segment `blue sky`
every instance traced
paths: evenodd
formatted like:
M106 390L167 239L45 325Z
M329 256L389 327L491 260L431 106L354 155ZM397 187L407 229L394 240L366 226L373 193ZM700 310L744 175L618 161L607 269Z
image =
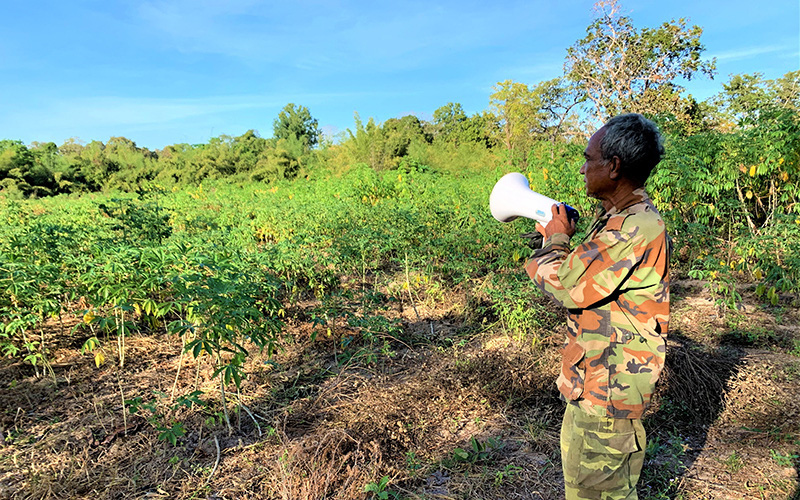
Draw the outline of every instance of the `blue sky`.
M239 135L251 128L270 138L274 118L289 101L307 107L328 135L354 127L353 113L380 121L410 113L429 120L435 109L450 102L460 102L469 115L486 109L494 86L505 79L532 84L561 75L566 49L583 36L593 16L593 0L461 1L431 1L393 2L350 0L267 1L251 0L83 0L33 1L5 3L0 28L0 139L62 143L73 136L84 143L122 135L151 150L175 143L201 143L221 134ZM719 92L731 74L760 72L770 79L800 68L800 2L796 0L674 0L667 2L621 0L622 8L638 28L655 27L668 20L682 17L704 28L705 57L717 57L717 78L688 82L688 91L701 100Z

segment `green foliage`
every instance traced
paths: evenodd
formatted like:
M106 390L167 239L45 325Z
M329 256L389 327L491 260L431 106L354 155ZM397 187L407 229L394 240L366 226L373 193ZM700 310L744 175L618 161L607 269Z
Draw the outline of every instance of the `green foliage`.
M453 459L458 462L475 463L483 462L489 459L493 453L503 448L506 445L500 440L491 436L485 443L472 436L470 439L470 448L466 450L461 448L456 448L453 452Z
M309 149L317 145L320 135L317 120L312 117L308 109L304 106L297 106L292 103L288 103L281 111L273 123L274 136L276 139L295 140L299 140L302 144L304 148Z
M356 112L355 117L355 132L349 129L346 131L347 137L337 152L343 156L343 161L350 165L368 165L371 169L379 171L396 168L409 156L414 146L425 145L431 143L431 137L425 131L422 123L416 116L408 115L398 119L392 118L379 125L371 117L365 125Z
M525 156L527 151L533 143L544 131L544 122L547 118L546 113L542 110L540 95L525 84L507 80L497 84L490 98L490 109L496 117L496 127L493 131L493 139L508 151L511 163L515 165L526 160Z
M639 493L644 493L644 497L650 499L665 499L673 498L677 491L676 479L680 477L686 470L685 460L686 450L685 439L679 435L672 433L665 437L659 436L648 437L645 453L645 461L640 483L646 486L646 491Z
M204 407L209 405L199 397L203 393L199 391L194 391L186 395L179 397L171 404L165 404L166 395L154 390L155 397L145 400L140 395L123 402L130 414L143 415L145 419L158 433L158 439L176 446L178 439L186 434L186 429L183 424L170 416L181 408Z
M406 115L399 119L392 118L383 123L382 127L383 143L383 157L390 159L390 165L395 167L400 158L407 156L410 145L413 141L429 142L423 131L422 125L420 121L416 116L410 115Z
M379 481L367 484L364 488L364 492L372 494L368 498L383 500L391 498L400 498L398 494L387 490L390 481L388 476L383 476Z
M772 286L784 291L795 290L798 282L798 244L800 212L800 180L798 176L800 161L800 113L776 105L777 96L773 96L772 104L762 104L762 109L749 108L749 118L743 120L740 128L728 133L709 131L686 137L671 136L667 144L667 155L651 177L649 184L651 194L669 222L679 258L686 262L737 262L724 273L764 281L766 291ZM703 265L708 278L722 275L721 270ZM773 292L768 299L774 303L777 297Z
M489 121L485 114L477 114L468 117L464 112L461 104L452 102L435 110L429 127L435 141L453 144L457 146L469 143L483 144L485 146L489 146Z
M494 482L496 486L499 486L505 482L511 480L518 474L524 470L523 468L513 464L508 464L504 466L503 470L497 471L495 474L495 478Z
M248 255L224 250L211 255L195 254L189 263L190 271L176 276L172 282L174 298L178 308L185 312L185 317L169 324L170 331L181 334L191 333L194 338L186 344L186 350L198 358L204 352L213 356L216 365L214 375L220 375L224 384L234 383L239 386L244 375L243 365L249 353L244 344L245 340L252 343L260 350L266 350L269 356L275 351L281 324L278 316L284 312L277 296L278 284L258 260L248 262Z
M712 100L724 118L746 127L757 123L765 111L773 113L777 110L800 111L800 70L787 73L781 78L774 80L765 80L761 73L733 75L729 81L723 85L723 91Z
M0 140L0 191L14 198L19 198L31 196L37 197L54 194L59 187L54 176L54 171L58 169L57 157L54 153L54 145L46 145L38 149L30 150L21 141Z
M704 61L701 56L705 48L699 40L703 29L697 26L687 27L685 18L662 23L661 27L637 29L629 17L619 15L620 8L616 0L601 0L596 5L599 15L587 29L587 35L569 48L565 67L566 77L575 83L594 108L590 110L600 122L623 112L639 112L647 115L672 114L682 107L681 88L676 82L677 77L688 79L701 74L714 77L715 61Z
M785 467L789 467L796 466L800 461L800 454L796 453L785 454L773 449L770 449L770 454L771 458L775 461L778 466Z
M730 473L734 474L740 471L745 465L743 458L735 450L723 462L726 468Z
M103 214L117 221L111 228L121 234L122 240L131 242L142 240L161 243L172 234L172 228L169 223L170 216L158 202L157 197L147 202L145 193L141 192L139 199L135 200L122 198L112 198L108 204L102 202L97 206Z
M493 118L490 131L495 142L504 146L507 152L509 161L512 165L527 165L530 169L537 166L527 155L528 150L547 140L556 147L558 142L571 139L578 127L578 117L573 110L585 99L566 79L554 79L532 86L507 80L496 85L490 99L490 108Z

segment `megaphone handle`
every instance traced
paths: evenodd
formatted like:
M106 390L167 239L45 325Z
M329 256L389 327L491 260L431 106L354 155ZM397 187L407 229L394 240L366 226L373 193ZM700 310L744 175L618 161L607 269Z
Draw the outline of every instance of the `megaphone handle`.
M579 212L574 208L568 205L564 204L564 206L567 212L567 218L577 223L579 221L580 217Z

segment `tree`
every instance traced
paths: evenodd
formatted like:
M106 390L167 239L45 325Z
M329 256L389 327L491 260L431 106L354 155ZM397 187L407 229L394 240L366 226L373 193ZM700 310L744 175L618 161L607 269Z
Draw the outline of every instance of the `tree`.
M793 71L776 80L765 80L761 73L733 75L727 84L723 84L723 91L711 100L718 108L724 118L732 121L740 127L748 127L759 121L759 117L764 113L780 110L800 111L800 71Z
M559 139L569 139L580 132L579 118L575 110L578 105L585 101L585 96L577 90L574 84L563 78L558 78L541 82L532 89L532 93L536 96L541 113L538 134L554 143Z
M274 135L275 139L299 139L304 145L306 149L310 149L317 145L321 133L318 127L318 121L312 117L308 109L303 106L296 106L292 103L288 103L282 110L274 121L273 125Z
M526 84L507 80L497 84L494 88L495 92L490 96L490 108L496 117L495 136L497 142L503 145L511 154L513 159L515 153L525 155L536 134L541 128L541 123L548 117L542 112L539 98Z
M620 15L617 0L600 0L594 5L599 15L587 29L587 36L568 49L565 71L566 77L573 82L593 106L592 113L599 122L623 112L638 112L652 116L672 113L681 106L683 88L675 82L680 77L688 80L699 74L714 78L715 60L708 61L700 58L705 48L700 41L703 29L697 26L688 27L685 18L663 23L660 27L637 30L629 17Z
M432 124L433 133L435 140L440 141L458 143L459 141L464 124L468 119L460 103L454 103L450 102L434 111Z
M404 157L408 154L409 147L413 141L428 142L419 118L413 115L407 115L400 118L391 118L384 122L381 129L383 138L383 157L388 160Z
M375 170L381 170L384 166L383 144L384 140L382 130L371 116L365 126L358 113L354 113L355 129L355 133L351 130L347 128L347 140L343 142L343 146L346 153L352 163L365 163Z
M488 145L487 122L485 115L477 114L468 117L460 104L451 102L435 110L431 127L434 140L458 145L473 142Z
M260 157L268 148L269 141L260 137L254 130L249 130L242 135L234 139L233 144L234 161L235 161L237 172L251 172L255 169Z

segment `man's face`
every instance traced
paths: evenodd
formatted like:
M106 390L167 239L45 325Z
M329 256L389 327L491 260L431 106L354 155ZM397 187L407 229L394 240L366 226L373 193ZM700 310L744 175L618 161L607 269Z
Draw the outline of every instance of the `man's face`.
M584 175L585 188L588 196L604 201L613 190L614 186L609 174L610 174L611 161L603 160L600 145L600 143L606 132L605 128L601 128L591 137L586 148L584 153L585 161L579 172Z

